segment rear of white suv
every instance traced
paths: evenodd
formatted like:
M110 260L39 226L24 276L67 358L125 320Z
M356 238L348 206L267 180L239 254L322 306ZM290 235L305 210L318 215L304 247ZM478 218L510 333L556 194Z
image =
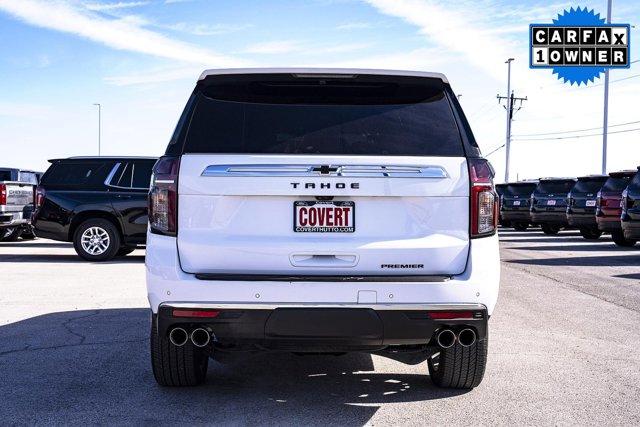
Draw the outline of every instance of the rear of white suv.
M151 189L146 261L148 294L152 312L151 348L154 376L161 385L193 385L205 381L208 359L225 352L278 351L321 353L370 352L415 365L427 359L432 382L443 387L472 388L481 382L486 362L488 320L497 300L499 281L499 258L496 231L497 207L492 168L481 156L468 125L445 77L441 74L379 70L309 69L208 70L201 76L164 155L155 166Z

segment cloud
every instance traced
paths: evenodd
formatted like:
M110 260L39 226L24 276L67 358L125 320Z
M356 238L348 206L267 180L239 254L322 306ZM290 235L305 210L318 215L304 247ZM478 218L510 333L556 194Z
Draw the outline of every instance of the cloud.
M162 83L179 80L190 80L195 83L198 78L203 71L202 67L194 66L188 67L167 68L147 70L143 72L121 75L105 77L104 81L109 84L117 86L123 86L144 85Z
M132 8L148 5L150 1L133 1L125 2L122 1L114 3L87 3L83 5L88 9L95 11L108 11L121 9Z
M347 22L349 23L344 23L337 26L336 29L339 30L349 30L366 29L370 29L374 27L374 25L368 22Z
M222 55L187 43L172 39L161 34L142 27L138 21L130 19L117 19L105 18L95 13L78 7L73 3L59 1L22 0L18 2L10 0L0 0L0 9L28 24L40 27L72 34L100 43L114 49L136 52L179 61L201 64L211 67L229 67L240 66L244 63L237 59Z
M241 31L252 27L254 25L248 24L213 24L209 25L205 24L194 24L183 22L179 22L174 24L163 26L165 28L176 31L201 36L208 36L226 34Z
M265 42L257 43L247 46L244 51L245 53L256 54L283 54L295 52L298 52L303 49L301 43L294 41L271 41Z
M437 4L429 1L411 0L365 0L383 14L400 18L409 23L418 27L420 32L437 45L445 48L452 52L461 53L471 63L491 76L496 79L502 79L504 74L501 66L508 57L509 41L487 32L488 28L477 25L477 15L473 13L466 7L460 9L447 5Z

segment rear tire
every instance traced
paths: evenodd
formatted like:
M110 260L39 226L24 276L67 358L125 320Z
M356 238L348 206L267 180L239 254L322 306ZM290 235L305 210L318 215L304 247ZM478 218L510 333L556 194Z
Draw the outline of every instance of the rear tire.
M10 227L12 228L8 228L0 229L0 241L3 242L14 242L18 240L22 233L22 229L19 227Z
M201 384L205 381L208 365L208 356L203 349L197 348L189 340L185 345L178 347L173 345L167 337L160 337L157 330L156 316L152 316L150 342L151 359L153 374L156 381L159 385L166 386L193 386Z
M466 389L471 389L479 385L483 378L486 365L487 355L488 339L476 341L473 345L466 347L461 346L457 341L452 347L445 349L440 349L438 353L428 359L429 374L434 385L445 388Z
M560 227L555 225L543 224L541 227L544 234L551 235L555 235L559 233L560 229Z
M88 261L107 261L113 259L116 255L120 247L120 234L117 228L111 221L101 218L94 218L86 220L78 226L75 232L73 241L75 250L79 256ZM97 243L93 244L91 240L94 235Z
M526 223L522 223L518 222L513 224L513 228L517 231L526 231L528 227L528 224Z
M638 241L625 238L622 232L620 231L615 231L611 233L612 239L617 246L624 247L633 247L636 243Z
M582 237L588 240L595 240L599 239L602 234L602 231L590 228L580 228L580 233Z

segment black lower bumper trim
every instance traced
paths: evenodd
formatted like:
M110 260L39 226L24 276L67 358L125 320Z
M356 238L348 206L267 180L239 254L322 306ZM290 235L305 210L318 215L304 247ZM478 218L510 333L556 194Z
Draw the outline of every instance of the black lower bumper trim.
M173 327L180 326L189 331L199 326L208 328L215 337L215 346L229 350L266 350L314 352L355 351L376 351L388 346L407 345L435 345L432 341L436 330L447 327L457 330L469 327L475 330L479 339L485 339L487 335L487 324L488 318L486 309L472 309L472 318L456 319L432 319L427 311L411 310L375 310L371 308L293 308L287 307L272 309L222 309L215 318L176 318L172 316L173 308L169 306L160 306L157 317L159 334L167 334Z

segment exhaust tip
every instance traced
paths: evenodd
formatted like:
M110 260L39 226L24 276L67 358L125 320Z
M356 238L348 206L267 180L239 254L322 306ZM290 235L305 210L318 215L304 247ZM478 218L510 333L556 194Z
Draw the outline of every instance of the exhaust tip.
M172 344L179 347L187 343L189 336L186 330L180 327L176 327L171 330L169 334L169 339Z
M191 342L197 347L205 347L210 341L210 335L208 331L203 328L196 328L191 334Z
M467 328L462 330L461 330L458 335L458 340L460 344L464 347L468 347L472 345L476 342L477 337L475 332L473 329Z
M450 329L446 329L439 332L436 338L437 344L442 348L448 348L452 347L455 343L456 337L454 333Z

